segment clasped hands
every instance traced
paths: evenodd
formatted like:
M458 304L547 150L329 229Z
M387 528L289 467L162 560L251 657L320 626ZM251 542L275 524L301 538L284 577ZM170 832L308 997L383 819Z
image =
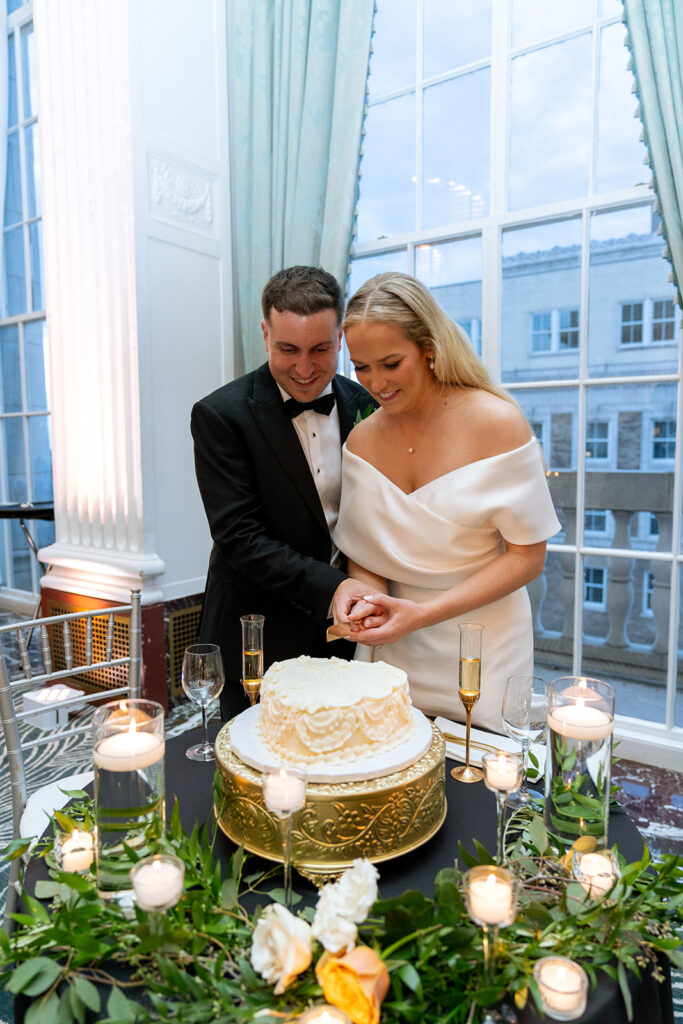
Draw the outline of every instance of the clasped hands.
M383 593L368 591L369 583L349 577L340 584L335 593L332 605L334 623L348 623L350 627L349 640L371 646L392 643L420 626L421 606L412 601L392 597Z

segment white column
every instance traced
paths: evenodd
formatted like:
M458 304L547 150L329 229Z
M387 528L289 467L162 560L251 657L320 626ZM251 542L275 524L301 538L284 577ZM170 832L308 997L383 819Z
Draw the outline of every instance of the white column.
M145 604L201 592L208 558L209 536L194 479L188 415L193 401L232 376L232 312L229 198L225 4L211 0L195 5L182 0L34 0L39 82L45 278L49 337L56 542L40 553L52 568L43 586L113 600L123 599L131 586L142 586Z

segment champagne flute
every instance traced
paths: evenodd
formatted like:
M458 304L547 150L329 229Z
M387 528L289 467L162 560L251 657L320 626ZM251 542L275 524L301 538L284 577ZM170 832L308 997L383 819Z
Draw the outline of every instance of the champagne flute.
M242 684L251 706L255 705L259 698L261 683L264 671L263 639L264 615L250 614L240 617L242 632Z
M186 749L186 756L190 759L200 761L209 761L214 759L215 754L213 745L208 740L207 708L210 702L218 697L224 686L224 673L221 652L219 646L214 644L197 644L186 648L183 660L182 673L182 686L189 699L200 706L202 711L203 739L201 743Z
M512 738L518 741L522 747L523 767L523 777L521 789L510 797L509 804L528 804L534 802L534 795L528 790L528 752L531 744L541 739L546 729L548 712L548 689L546 681L540 676L520 674L508 678L503 699L502 716L505 732Z
M470 765L470 744L471 712L480 695L481 651L483 625L475 623L459 623L460 643L459 670L459 697L466 710L466 764L452 769L451 776L456 780L468 783L479 782L483 777L483 771Z

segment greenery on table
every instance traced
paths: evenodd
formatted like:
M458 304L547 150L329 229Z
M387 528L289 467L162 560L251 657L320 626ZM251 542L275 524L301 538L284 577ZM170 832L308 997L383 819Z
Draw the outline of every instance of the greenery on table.
M250 964L252 933L262 907L249 914L239 900L248 892L262 894L263 905L283 898L282 890L266 890L280 871L248 875L243 850L235 852L224 874L212 851L212 836L205 827L184 835L175 809L163 846L186 864L184 897L176 907L162 915L100 902L93 878L50 869L51 880L37 883L36 898L26 895L12 940L0 930L0 943L6 970L0 982L8 991L32 997L25 1024L83 1024L87 1009L108 1024L131 1021L234 1022L293 1020L306 1006L323 998L311 966L278 998ZM481 1008L507 999L521 1009L531 996L541 1006L532 972L535 961L552 953L580 962L594 983L601 970L619 983L629 1015L631 1010L627 974L648 972L661 981L660 954L681 968L683 957L675 931L683 918L683 859L669 856L654 865L646 852L642 861L621 867L621 878L603 900L593 901L567 871L570 853L548 834L539 814L525 808L511 817L506 832L507 854L521 879L519 912L514 925L502 932L497 952L494 987L484 988L482 936L465 911L459 866L445 867L436 877L432 899L414 890L390 900L377 900L357 939L380 952L390 972L391 986L381 1008L382 1023L464 1024L478 1019ZM88 799L83 793L68 817L57 811L54 826L66 831L93 824ZM461 849L462 860L469 866L494 859L477 843L475 858ZM50 867L51 845L42 841L32 854L45 856ZM22 846L14 842L5 853L20 856ZM300 911L310 921L312 907Z

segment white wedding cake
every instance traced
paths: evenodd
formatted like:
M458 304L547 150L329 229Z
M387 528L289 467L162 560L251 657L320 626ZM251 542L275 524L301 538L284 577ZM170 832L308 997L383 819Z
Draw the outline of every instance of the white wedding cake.
M381 662L372 663L348 661L334 657L327 659L302 656L298 658L275 663L267 670L262 681L257 729L260 741L283 762L306 765L314 763L325 765L342 764L392 749L411 737L415 728L407 676L404 671Z

